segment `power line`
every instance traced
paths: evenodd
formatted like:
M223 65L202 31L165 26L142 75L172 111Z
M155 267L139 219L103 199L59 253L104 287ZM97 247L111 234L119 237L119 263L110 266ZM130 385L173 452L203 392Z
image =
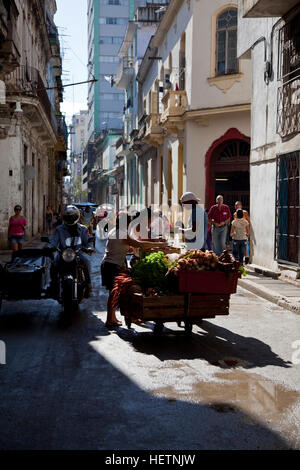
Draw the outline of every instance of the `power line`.
M57 86L51 87L46 87L46 90L48 90L60 88L64 88L66 87L78 85L92 82L96 82L99 80L95 78L91 79L93 80L90 80L79 82L63 85L60 85L58 88Z

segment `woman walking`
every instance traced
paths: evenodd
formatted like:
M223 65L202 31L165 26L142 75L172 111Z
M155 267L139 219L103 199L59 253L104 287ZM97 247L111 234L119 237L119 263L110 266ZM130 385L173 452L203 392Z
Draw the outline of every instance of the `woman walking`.
M245 252L245 248L249 235L249 223L243 216L243 209L237 209L236 214L236 218L232 222L232 226L230 235L232 238L232 249L234 258L242 264L243 264L243 260Z
M114 286L115 277L126 267L126 256L132 246L133 247L146 249L157 248L162 248L166 246L166 242L160 242L156 240L150 241L140 241L134 238L128 232L131 221L129 214L125 211L120 211L116 220L116 226L109 232L104 256L102 261L101 268L102 285L109 291L109 296L107 306L107 319L105 324L107 328L115 328L122 325L122 322L117 319L116 314L116 310L113 305L113 301L112 290Z
M16 205L14 208L15 215L11 216L9 220L8 237L11 247L11 248L14 251L22 250L25 239L25 230L27 223L26 218L21 214L22 208L20 205Z

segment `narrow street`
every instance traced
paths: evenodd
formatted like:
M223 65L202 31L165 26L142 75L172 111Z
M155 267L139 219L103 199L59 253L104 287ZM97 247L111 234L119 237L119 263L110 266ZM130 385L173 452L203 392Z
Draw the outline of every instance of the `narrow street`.
M300 365L292 364L293 342L300 339L299 316L274 305L240 288L232 298L229 316L203 321L201 326L194 326L192 338L186 338L183 331L174 323L167 324L162 338L155 338L152 333L153 324L134 325L131 331L124 326L110 333L104 326L106 314L106 294L100 285L100 267L104 246L104 241L97 241L97 252L93 257L93 296L81 304L80 312L69 327L62 327L59 321L60 306L54 301L4 302L0 320L0 339L6 343L6 365L0 365L0 409L0 449L104 449L108 450L143 449L299 449L300 397Z

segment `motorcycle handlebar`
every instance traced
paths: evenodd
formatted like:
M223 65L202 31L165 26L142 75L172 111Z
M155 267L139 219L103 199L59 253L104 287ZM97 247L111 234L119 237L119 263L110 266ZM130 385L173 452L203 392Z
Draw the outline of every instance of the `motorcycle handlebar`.
M80 251L87 253L95 252L93 248L86 248L82 247L76 250L70 247L67 247L73 249L77 255ZM67 248L63 249L53 247L49 247L49 248L44 249L50 251L48 252L52 252L59 251L57 252L61 253Z

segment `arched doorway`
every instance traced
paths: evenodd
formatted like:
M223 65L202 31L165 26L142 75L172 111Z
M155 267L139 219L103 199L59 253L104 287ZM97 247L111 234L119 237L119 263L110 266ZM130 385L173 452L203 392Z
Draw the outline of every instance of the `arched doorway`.
M229 129L224 136L214 142L206 154L206 207L208 208L215 203L215 199L218 194L224 195L224 203L227 204L232 212L234 211L234 204L236 200L240 200L243 204L243 208L249 211L250 193L249 169L250 149L250 139L242 134L236 129Z

